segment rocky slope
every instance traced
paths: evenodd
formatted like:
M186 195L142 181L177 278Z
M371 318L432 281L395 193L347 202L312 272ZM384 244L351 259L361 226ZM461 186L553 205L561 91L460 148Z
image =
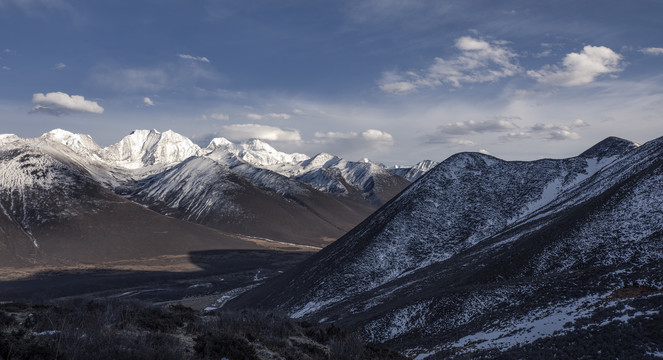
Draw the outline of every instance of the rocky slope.
M422 357L440 358L487 355L494 356L502 351L528 351L527 344L574 332L582 336L602 331L601 326L631 319L648 324L660 313L663 250L663 192L659 191L663 178L663 138L638 146L622 139L608 138L576 158L557 160L546 159L532 162L507 162L483 154L463 153L450 157L342 238L293 270L242 296L229 304L231 308L252 307L277 308L299 318L362 327L368 339L386 343ZM633 288L646 290L646 297L613 295ZM636 354L647 355L647 345L639 342ZM656 351L663 349L663 340L649 345Z

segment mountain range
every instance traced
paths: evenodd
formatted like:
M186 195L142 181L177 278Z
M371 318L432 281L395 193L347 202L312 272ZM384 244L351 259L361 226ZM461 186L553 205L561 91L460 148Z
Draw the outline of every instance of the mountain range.
M0 135L0 256L5 266L103 264L108 262L214 249L264 249L266 243L320 250L295 267L239 295L222 306L230 310L252 308L280 311L309 323L358 329L366 340L397 349L412 358L425 359L596 357L654 358L663 352L663 313L663 164L663 137L641 145L611 136L574 158L527 161L506 161L480 153L458 153L441 162L423 161L411 168L389 168L367 161L351 162L325 152L314 156L282 153L259 139L238 144L219 137L203 148L177 133L137 130L115 144L102 149L88 136L55 129L38 138L22 139L14 135Z
M505 161L479 153L460 153L447 158L341 238L286 273L232 300L226 307L230 309L254 308L275 309L307 321L362 329L365 339L389 345L417 359L502 357L515 358L595 357L598 352L606 357L643 358L660 354L663 344L660 338L663 294L663 137L641 145L611 136L574 158L530 161Z
M11 134L0 135L0 251L6 264L68 263L95 262L217 248L256 248L254 239L321 248L345 233L410 184L411 174L402 177L381 165L366 161L352 162L324 153L311 157L299 153L289 154L280 152L261 140L254 139L244 143L234 143L222 138L213 139L206 148L201 148L189 139L172 131L136 130L115 144L102 148L90 136L57 129L36 138L20 138Z

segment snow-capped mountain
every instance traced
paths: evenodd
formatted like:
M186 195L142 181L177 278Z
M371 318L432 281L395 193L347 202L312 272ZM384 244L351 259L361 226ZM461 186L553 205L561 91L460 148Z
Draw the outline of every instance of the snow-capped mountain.
M135 169L152 165L166 165L178 163L192 156L200 155L201 151L200 147L196 145L189 139L170 130L166 131L162 133L155 130L135 130L129 135L125 137L119 142L104 149L103 154L104 159L115 165L129 169Z
M424 160L411 167L397 167L388 169L390 172L404 178L409 181L413 182L430 170L436 166L438 162L431 160Z
M172 131L136 130L116 144L103 148L96 144L90 136L56 129L34 139L21 139L13 135L3 135L0 139L2 149L18 141L28 148L49 148L52 156L74 166L90 181L96 183L132 201L162 214L229 232L315 246L323 246L342 235L371 213L375 208L408 185L407 181L386 172L383 168L371 163L351 163L338 158L334 164L317 164L306 155L279 152L268 144L259 140L236 144L222 138L213 139L207 147L202 149L187 138ZM336 192L325 186L316 186L316 172L325 172L334 171L341 174L331 180L343 188ZM306 177L310 181L299 180L295 174ZM325 169L332 165L337 166L332 170Z
M195 250L221 248L256 248L255 244L232 237L204 227L160 215L117 195L96 181L90 172L81 164L90 166L89 162L58 141L64 139L74 148L82 145L87 150L99 151L84 137L70 137L63 133L52 132L41 138L31 139L17 139L4 142L0 151L0 254L3 265L30 265L90 263L168 254L181 254ZM54 142L48 138L64 135Z
M241 144L233 143L224 138L215 138L210 143L206 149L207 153L220 149L227 153L233 154L239 159L254 166L263 168L276 165L286 165L295 164L308 159L308 155L297 153L288 154L278 151L268 144L258 139L253 139Z
M549 343L567 347L563 336L600 334L604 326L624 317L649 324L663 302L663 193L660 186L663 182L663 138L639 146L619 138L608 138L574 159L509 162L478 153L460 153L444 161L346 235L289 272L244 295L227 305L232 308L249 307L277 308L297 317L346 326L360 326L369 340L383 342L424 358L475 357L510 351L515 357ZM646 300L635 297L631 292L650 294Z
M373 207L356 198L338 197L318 191L302 183L271 171L253 166L235 159L227 154L221 157L217 151L208 156L192 157L161 173L155 174L137 182L126 190L125 196L163 214L194 222L229 232L300 244L322 247L342 235L373 211Z
M348 161L327 153L320 153L309 159L292 164L278 164L267 168L286 176L295 178L299 181L310 185L320 191L345 196L358 194L371 204L378 206L383 204L410 184L407 180L389 172L384 166L373 163L366 159L362 161Z

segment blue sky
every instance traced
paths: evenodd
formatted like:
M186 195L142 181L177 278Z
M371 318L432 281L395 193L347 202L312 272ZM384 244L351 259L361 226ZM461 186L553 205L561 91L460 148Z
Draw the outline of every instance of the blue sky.
M134 129L153 128L163 131L172 129L203 144L216 135L239 141L251 137L263 138L281 150L313 153L328 151L350 159L366 157L386 163L404 165L424 159L441 160L459 151L483 151L508 160L573 156L606 136L615 135L641 143L663 135L663 1L407 1L385 0L326 1L309 0L257 1L180 0L134 1L0 0L0 132L35 137L55 127L90 134L102 147L111 144Z

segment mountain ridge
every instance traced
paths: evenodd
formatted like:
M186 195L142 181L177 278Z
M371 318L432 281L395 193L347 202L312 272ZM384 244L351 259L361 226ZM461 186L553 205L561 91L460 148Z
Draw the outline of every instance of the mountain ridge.
M663 257L663 219L657 209L663 205L663 194L656 187L663 178L663 137L638 147L633 143L607 139L594 151L569 159L544 159L531 162L507 162L479 153L456 154L441 163L343 237L290 271L235 299L226 305L233 310L247 306L284 311L295 317L311 321L363 328L368 339L399 348L412 356L425 353L432 358L445 358L463 355L479 356L492 349L504 350L554 336L553 331L565 332L564 323L550 327L550 332L536 325L539 318L561 317L579 323L573 331L583 331L583 320L599 326L623 315L618 305L605 307L602 299L637 279L640 285L659 289L663 287L660 261ZM646 315L656 308L657 297L649 301L619 300ZM621 147L603 146L611 143L626 145Z

